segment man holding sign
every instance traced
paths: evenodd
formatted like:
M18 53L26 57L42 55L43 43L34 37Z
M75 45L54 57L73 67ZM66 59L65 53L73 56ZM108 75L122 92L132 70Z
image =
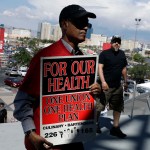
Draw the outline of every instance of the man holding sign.
M69 138L67 132L73 132L70 126L74 126L74 130L76 125L85 124L84 122L77 122L71 123L72 120L81 120L86 117L77 114L85 110L89 112L93 105L90 105L90 95L96 95L100 93L100 85L96 83L91 83L90 76L87 74L94 74L92 67L89 71L86 65L87 65L89 60L91 62L89 66L95 63L92 59L86 60L81 60L75 59L71 61L66 57L71 57L75 55L84 55L78 48L78 44L85 40L86 33L89 27L88 18L96 18L96 14L87 11L79 5L70 5L62 9L59 18L59 22L62 32L62 38L58 41L50 46L43 49L38 52L32 60L28 71L25 77L22 85L19 89L14 101L15 108L14 115L22 124L23 129L25 134L25 145L27 150L44 150L48 149L67 150L74 150L76 146L78 150L84 150L83 145L81 141L76 143L70 142L72 141L62 144L56 144L50 141L54 137L58 136L58 132L48 133L47 132L42 136L41 130L46 131L50 130L61 129L65 126L69 126L64 130L59 132L60 138ZM89 93L71 94L69 93L77 92L83 86L84 89L88 89ZM61 57L65 57L65 60L60 60ZM77 133L80 132L79 129L75 129ZM78 113L73 113L74 111L78 111ZM81 70L83 66L85 70ZM65 94L66 90L69 94ZM63 124L63 122L67 122L67 124ZM82 97L84 101L81 100L81 96ZM43 125L41 129L41 124L45 124ZM64 137L63 132L66 133ZM96 72L96 68L94 64L95 70ZM56 123L51 125L50 123ZM80 130L83 132L85 130Z

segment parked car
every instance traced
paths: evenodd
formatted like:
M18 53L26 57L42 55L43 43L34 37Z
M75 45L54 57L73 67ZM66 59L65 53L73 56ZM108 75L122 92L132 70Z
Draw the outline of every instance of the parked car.
M6 75L11 76L18 76L18 70L14 68L8 68L5 73Z
M26 75L27 71L28 68L24 66L21 66L18 70L18 75L19 75L23 77Z
M145 93L149 92L149 90L145 88L141 87L137 87L137 92L141 94L141 93Z
M145 83L150 82L150 79L144 79L144 81Z
M133 93L134 91L134 89L129 87L128 87L126 91L125 92Z
M18 70L18 75L24 77L26 75L27 71L28 70L20 70L22 69Z
M10 73L11 69L12 68L8 68L5 70L5 74L8 75Z
M131 80L127 82L128 86L128 88L124 91L126 92L133 93L134 91L134 87L133 80L132 82Z
M22 80L24 79L21 78L13 77L9 77L5 79L4 78L4 82L7 86L8 85L12 87L18 87L22 84Z

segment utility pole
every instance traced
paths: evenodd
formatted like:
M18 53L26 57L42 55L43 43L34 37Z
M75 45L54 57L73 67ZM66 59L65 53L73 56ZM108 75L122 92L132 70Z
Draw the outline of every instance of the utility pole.
M135 32L134 45L132 53L132 61L133 63L133 58L136 45L137 37L137 31L138 27L140 24L141 18L135 18L136 23L135 26Z

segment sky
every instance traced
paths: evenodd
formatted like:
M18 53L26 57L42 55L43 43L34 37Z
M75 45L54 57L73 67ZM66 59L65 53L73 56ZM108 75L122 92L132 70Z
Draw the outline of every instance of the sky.
M38 27L38 23L45 21L50 23L53 25L58 24L58 20L60 11L66 6L70 4L77 4L82 6L88 11L95 13L97 17L96 19L89 19L89 22L92 23L93 29L93 34L101 34L110 37L114 35L118 35L122 37L122 39L135 40L136 35L136 40L142 43L150 43L150 19L149 15L150 11L150 0L75 0L18 0L1 0L0 9L0 24L4 24L7 27L13 27L29 29L33 31L37 31ZM137 23L134 18L141 19L138 26ZM137 32L135 31L137 27Z

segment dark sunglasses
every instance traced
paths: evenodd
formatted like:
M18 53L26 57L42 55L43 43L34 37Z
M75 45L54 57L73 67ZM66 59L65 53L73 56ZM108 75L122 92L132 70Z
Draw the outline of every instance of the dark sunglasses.
M86 18L81 18L77 19L69 19L69 20L73 25L79 29L83 29L85 27L92 28L92 24L88 23L88 19Z
M116 43L121 44L121 40L117 39L115 39L111 42L114 43Z

